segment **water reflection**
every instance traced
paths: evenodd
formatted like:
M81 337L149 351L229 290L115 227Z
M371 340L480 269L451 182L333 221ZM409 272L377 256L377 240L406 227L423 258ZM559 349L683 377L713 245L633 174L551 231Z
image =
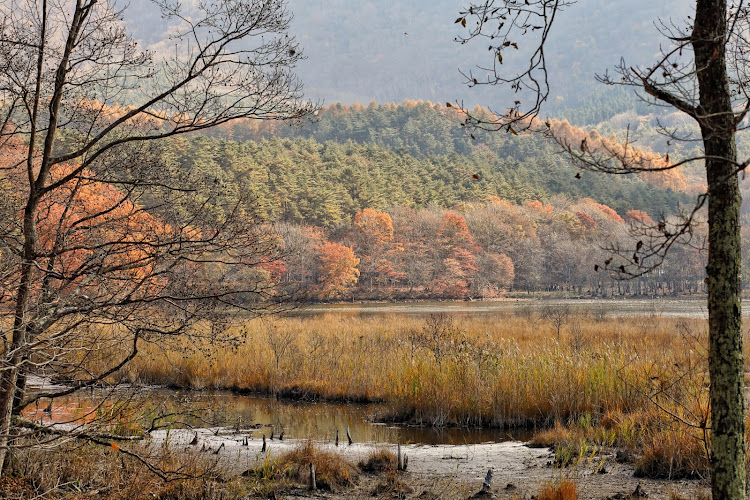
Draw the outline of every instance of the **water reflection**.
M167 396L185 405L212 408L214 416L228 426L238 425L242 428L254 427L246 432L258 438L263 434L270 438L271 430L277 438L283 430L285 438L303 439L308 438L333 442L338 429L340 443L346 443L346 431L348 427L354 441L363 442L438 444L471 444L512 440L523 440L529 438L529 433L504 431L496 429L450 428L439 429L411 426L400 426L378 423L378 417L387 409L381 405L338 404L314 402L296 402L280 401L273 398L220 392L189 392L182 394L172 394Z
M307 439L334 442L338 429L340 442L346 444L347 427L355 442L438 444L460 445L515 440L528 440L530 432L474 428L446 428L440 429L412 426L399 426L377 422L377 417L385 412L386 407L379 405L340 404L313 402L291 402L253 395L242 395L221 391L178 391L151 388L145 390L131 402L145 409L149 416L143 421L149 421L158 414L185 413L173 419L196 427L210 427L219 426L239 428L242 434L258 438L265 434L269 439L272 432L276 439L284 432L284 439ZM28 408L24 413L28 419L47 422L67 422L91 413L102 401L93 401L90 394L55 399L49 412L42 407ZM107 393L112 402L121 400L111 393ZM105 402L102 407L111 405Z

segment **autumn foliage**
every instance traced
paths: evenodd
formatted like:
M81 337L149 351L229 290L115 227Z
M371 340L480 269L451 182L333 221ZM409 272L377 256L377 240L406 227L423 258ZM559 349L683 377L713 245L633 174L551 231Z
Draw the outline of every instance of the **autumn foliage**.
M622 217L610 207L587 198L572 202L562 199L546 201L531 200L520 206L492 195L484 202L465 203L452 209L417 209L394 205L387 211L366 208L356 213L350 223L331 231L309 228L290 229L286 238L288 249L286 280L313 291L316 298L323 300L339 300L344 298L379 299L443 298L447 299L496 298L515 291L563 291L580 295L694 293L702 289L704 258L698 249L683 249L679 256L664 263L659 277L618 284L603 267L612 255L601 246L615 240L632 241L633 224L654 224L646 211L630 210Z
M95 292L107 281L114 280L118 282L117 295L125 296L141 285L144 278L149 281L149 288L161 286L166 282L155 275L155 254L153 249L166 234L170 233L173 229L131 202L126 194L107 184L96 181L90 173L84 170L81 175L67 182L42 200L37 224L40 241L40 250L48 255L47 266L53 270L55 279L65 283L66 288L80 287L83 291L90 289ZM53 182L68 175L72 171L71 167L63 165L51 172ZM94 274L91 268L96 268L96 279L86 279Z
M653 219L645 212L641 210L631 210L626 213L624 218L626 222L648 225L653 225L654 223Z
M594 131L589 132L571 124L566 120L549 119L547 123L556 140L578 152L585 153L599 154L605 157L613 157L625 164L637 166L642 171L640 175L649 182L661 188L668 188L674 191L693 192L700 190L701 186L691 186L683 171L678 168L669 168L671 164L668 156L641 149L628 142L614 136L610 137L605 137Z
M320 258L319 285L319 298L332 299L343 297L350 286L356 284L360 273L357 267L360 261L355 255L351 248L338 243L325 241L318 249Z

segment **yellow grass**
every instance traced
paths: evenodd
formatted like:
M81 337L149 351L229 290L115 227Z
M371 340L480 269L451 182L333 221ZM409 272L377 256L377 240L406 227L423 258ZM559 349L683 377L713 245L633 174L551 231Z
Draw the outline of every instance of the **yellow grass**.
M260 391L335 400L386 401L397 418L435 425L535 426L574 421L583 416L607 420L653 406L648 395L657 394L669 408L703 403L705 368L702 360L703 322L654 318L615 319L603 322L581 317L563 326L559 340L552 325L543 319L510 315L499 320L473 317L436 327L424 319L402 316L374 317L330 314L311 317L255 320L232 327L242 334L242 344L231 349L201 344L198 349L163 351L145 347L143 355L132 363L124 377L132 381L196 388L221 388ZM680 330L689 330L693 336L680 335Z

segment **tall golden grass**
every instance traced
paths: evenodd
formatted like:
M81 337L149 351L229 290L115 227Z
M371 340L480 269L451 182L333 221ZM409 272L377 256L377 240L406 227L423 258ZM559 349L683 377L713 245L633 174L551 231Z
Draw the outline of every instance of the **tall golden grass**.
M129 381L199 389L214 388L255 391L322 399L387 402L394 418L432 425L549 426L557 422L572 422L584 417L600 419L652 408L655 400L669 410L698 421L705 412L705 321L641 316L600 321L596 316L575 315L557 332L555 326L545 319L529 314L452 319L444 316L422 318L402 315L370 316L329 314L306 317L256 319L231 327L243 340L229 349L206 342L165 351L148 345L122 376Z

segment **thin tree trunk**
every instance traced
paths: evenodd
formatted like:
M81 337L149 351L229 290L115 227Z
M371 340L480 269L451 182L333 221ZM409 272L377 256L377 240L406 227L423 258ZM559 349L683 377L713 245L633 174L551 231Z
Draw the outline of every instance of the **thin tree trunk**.
M740 195L736 167L735 124L725 60L727 0L697 0L693 40L700 95L700 105L697 111L704 145L708 186L709 240L708 266L709 358L711 414L711 446L712 494L714 499L739 500L745 498L744 398L742 330L741 325L741 292Z
M18 360L12 358L8 360L8 365L0 383L0 422L0 473L4 467L10 441L10 425L12 416L13 396L15 393L16 382L18 371L12 364Z
M33 262L36 245L36 197L32 196L25 211L24 222L24 251L20 282L16 297L16 304L12 339L3 364L4 372L0 382L0 475L2 473L10 441L10 433L15 394L16 394L19 369L24 355L24 349L26 345L26 313L33 276Z
M15 415L19 414L23 408L21 407L26 395L27 373L26 367L22 366L18 372L13 402L13 414ZM21 364L24 365L28 358L25 357L21 360ZM33 339L27 339L28 341L33 342Z

